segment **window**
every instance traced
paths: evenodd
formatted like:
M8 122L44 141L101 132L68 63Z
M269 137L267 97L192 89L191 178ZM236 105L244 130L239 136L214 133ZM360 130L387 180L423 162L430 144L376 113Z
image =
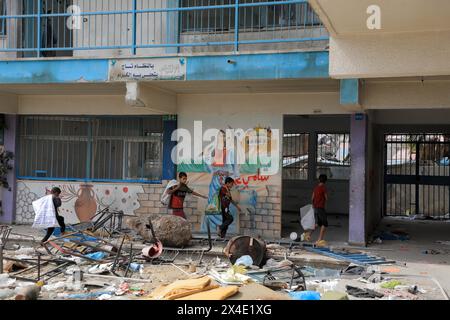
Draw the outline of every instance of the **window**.
M160 180L162 173L162 135L163 127L161 116L139 117L73 117L23 116L20 121L20 133L19 176L26 178L88 179L95 181L133 181Z
M317 177L321 174L327 174L328 179L341 180L348 180L350 177L350 133L324 133L317 135Z
M289 134L283 134L283 179L308 180L308 154L309 150L308 145L309 134L301 133L293 133Z
M5 36L6 34L6 27L7 19L3 18L1 18L0 21L0 36ZM7 7L5 1L6 0L0 0L0 15L2 16L6 16L7 14Z
M242 7L239 10L239 28L251 31L262 30L269 28L286 27L294 28L297 27L320 25L321 21L309 5L308 3L299 3L295 4L269 5L258 6ZM182 32L204 32L233 31L235 23L235 8L222 8L220 9L208 9L187 11L183 11L181 15L181 20ZM236 0L181 0L181 7L215 6L226 5L234 5ZM248 3L269 2L265 0L240 0L242 4Z

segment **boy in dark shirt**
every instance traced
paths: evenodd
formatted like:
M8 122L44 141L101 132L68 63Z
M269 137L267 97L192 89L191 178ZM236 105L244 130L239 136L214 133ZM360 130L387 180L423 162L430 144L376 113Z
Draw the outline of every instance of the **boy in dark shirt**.
M234 179L228 176L225 180L225 184L221 188L219 194L220 202L221 206L222 220L222 224L218 228L218 234L221 238L225 238L226 233L230 224L233 222L233 218L231 214L229 208L231 202L235 205L239 212L241 212L241 209L237 203L232 199L230 191L234 184Z
M324 240L324 236L326 229L328 226L327 215L325 209L326 202L328 198L327 194L327 190L325 184L327 180L327 176L322 173L319 177L319 183L314 189L312 196L312 203L314 210L316 225L320 227L320 233L319 238L315 244L320 246L320 242Z
M65 233L65 227L64 218L58 214L58 209L62 204L60 197L59 197L61 193L61 189L57 187L53 187L55 188L52 188L51 193L53 197L53 202L55 209L56 218L60 226L61 231L61 235ZM53 233L55 229L53 226L52 228L48 228L45 237L41 240L41 244L47 241Z
M187 174L184 172L179 172L179 184L175 186L168 190L168 192L171 196L169 207L172 209L172 214L186 219L186 217L183 208L185 196L189 193L193 195L207 199L207 197L202 195L195 192L187 186Z

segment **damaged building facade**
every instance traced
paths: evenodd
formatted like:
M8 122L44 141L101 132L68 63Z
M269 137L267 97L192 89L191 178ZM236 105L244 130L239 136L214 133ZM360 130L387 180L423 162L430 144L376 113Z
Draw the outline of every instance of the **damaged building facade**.
M370 233L384 215L425 215L448 219L450 198L449 185L450 106L447 93L449 68L445 41L448 19L432 20L433 12L449 12L439 0L426 2L432 12L422 10L423 1L413 1L406 11L387 1L377 1L392 14L383 18L381 30L367 29L369 1L338 1L348 6L348 15L342 16L335 1L316 0L266 1L180 1L164 0L54 1L2 0L0 4L0 111L3 115L3 144L5 150L13 152L14 169L8 173L9 188L3 188L1 223L31 224L34 217L31 202L44 195L55 185L62 189L62 214L70 224L90 220L98 210L108 207L138 216L151 216L171 213L159 200L166 184L180 171L187 172L190 186L209 200L187 196L184 211L195 233L204 233L207 220L219 225L221 216L207 211L224 176L232 176L237 183L233 195L243 209L241 215L232 207L234 221L229 230L230 234L256 233L268 239L277 239L299 229L299 209L311 202L311 194L319 174L327 173L329 194L328 213L344 222L342 231L350 243L365 244ZM195 121L201 121L204 130L238 128L269 132L278 129L279 172L267 176L259 165L173 163L172 152L177 143L171 139L176 128L194 132ZM408 23L406 16L423 11L431 16L421 24Z

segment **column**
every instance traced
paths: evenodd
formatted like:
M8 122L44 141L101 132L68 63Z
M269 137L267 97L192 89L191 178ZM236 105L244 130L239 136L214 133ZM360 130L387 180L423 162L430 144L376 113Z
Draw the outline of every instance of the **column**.
M0 223L7 224L13 223L15 218L16 204L16 169L15 164L17 163L16 156L16 132L18 125L17 121L18 119L17 115L5 115L5 123L6 127L4 135L4 146L6 151L13 152L15 158L11 162L13 169L8 173L7 177L10 189L3 188L2 207L2 212L0 215Z
M365 203L366 199L366 155L367 133L367 114L358 113L356 114L352 114L351 119L350 131L351 147L350 153L351 157L351 168L349 188L349 238L348 242L351 244L362 245L366 245L365 215L366 211L366 207Z

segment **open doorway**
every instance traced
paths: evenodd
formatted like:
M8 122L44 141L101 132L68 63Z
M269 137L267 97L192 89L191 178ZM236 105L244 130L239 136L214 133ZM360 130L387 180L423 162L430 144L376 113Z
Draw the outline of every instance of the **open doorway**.
M24 18L22 22L22 48L41 48L40 56L45 57L53 57L72 56L72 50L73 36L72 31L67 26L67 16L46 16L44 15L61 14L67 13L68 8L72 5L72 0L22 0L22 10L24 15L33 14L38 14L39 11L42 16L39 29L36 18ZM34 51L24 51L24 57L36 57L38 52ZM37 3L41 1L40 7Z
M311 194L320 174L326 174L328 178L327 185L328 196L327 211L330 225L328 239L338 241L347 241L348 233L349 189L350 167L351 163L350 154L350 117L345 115L329 115L325 116L301 115L285 115L283 121L283 158L282 181L282 237L289 237L291 232L302 232L300 224L300 208L311 203Z

